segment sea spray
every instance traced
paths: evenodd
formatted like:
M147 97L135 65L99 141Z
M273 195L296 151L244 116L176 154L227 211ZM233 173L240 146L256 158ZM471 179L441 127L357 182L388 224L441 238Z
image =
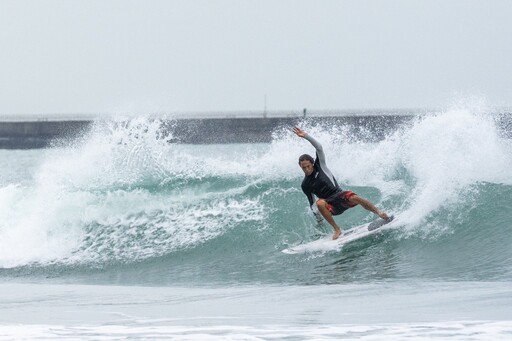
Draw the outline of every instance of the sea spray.
M387 211L399 215L402 223L397 230L382 236L383 244L365 240L338 253L328 253L312 259L282 258L281 249L319 236L313 220L308 214L307 201L299 187L303 174L297 164L297 156L315 152L309 143L295 136L287 126L276 130L271 144L187 145L173 143L172 130L163 133L161 121L141 118L126 122L99 122L89 135L71 145L47 150L38 154L30 178L0 188L1 215L0 234L0 266L7 268L29 266L35 269L48 266L92 268L134 264L155 259L165 260L174 276L184 267L202 272L204 278L216 276L217 271L243 274L232 280L245 281L263 276L295 281L319 272L286 272L283 268L308 267L335 260L342 261L356 250L367 250L356 257L358 264L367 264L367 270L358 265L348 278L365 278L369 267L385 276L405 276L412 269L405 256L420 245L427 258L432 258L429 252L440 254L440 246L455 238L462 241L457 245L485 258L500 260L494 267L502 270L508 256L507 250L496 250L501 255L487 256L477 250L476 236L495 242L500 238L509 207L505 201L501 210L492 214L499 221L491 223L486 220L494 201L502 202L502 196L510 192L511 174L510 140L502 137L493 117L458 109L417 118L378 142L359 139L345 126L328 126L304 120L300 126L323 144L328 164L342 187L356 191ZM374 215L360 208L355 208L336 218L345 229L374 219ZM467 267L461 259L461 264L446 268L443 274L451 277L456 269ZM371 255L394 254L384 266Z

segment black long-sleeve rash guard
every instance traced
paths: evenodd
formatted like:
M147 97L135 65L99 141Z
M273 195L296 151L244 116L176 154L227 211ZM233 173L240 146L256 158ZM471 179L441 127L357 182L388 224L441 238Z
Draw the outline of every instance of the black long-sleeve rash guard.
M328 168L325 161L325 156L322 145L312 137L307 134L303 137L310 142L316 148L316 159L314 165L314 170L312 174L308 176L305 176L301 186L304 193L307 197L310 205L313 209L314 200L314 196L324 199L342 191L332 173Z

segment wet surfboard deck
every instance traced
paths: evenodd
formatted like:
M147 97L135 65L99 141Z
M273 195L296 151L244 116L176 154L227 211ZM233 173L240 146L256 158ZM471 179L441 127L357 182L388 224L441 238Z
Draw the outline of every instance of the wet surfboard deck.
M344 245L350 242L366 237L379 231L379 228L397 219L393 215L387 220L381 219L355 227L347 231L344 231L344 234L336 240L332 240L332 234L311 242L295 246L282 250L283 253L288 254L294 254L331 251L339 250Z

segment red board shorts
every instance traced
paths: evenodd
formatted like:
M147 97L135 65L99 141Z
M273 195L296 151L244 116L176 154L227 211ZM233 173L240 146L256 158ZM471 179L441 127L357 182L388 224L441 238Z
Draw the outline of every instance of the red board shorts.
M350 208L355 207L357 204L350 203L349 198L357 194L351 191L342 191L331 196L324 200L327 202L326 208L334 215L338 215L342 213L346 210Z

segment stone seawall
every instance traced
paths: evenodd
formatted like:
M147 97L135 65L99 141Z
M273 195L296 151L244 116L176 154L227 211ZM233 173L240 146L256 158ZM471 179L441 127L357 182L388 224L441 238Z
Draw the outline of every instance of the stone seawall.
M24 121L20 122L0 122L0 148L5 149L23 149L44 148L49 147L54 140L59 139L75 139L78 135L88 132L92 125L93 121Z
M224 119L180 120L168 123L172 128L173 135L178 142L198 144L221 143L253 143L270 142L272 139L272 134L279 129L291 129L292 127L305 121L315 124L321 124L327 126L347 126L356 133L369 130L374 132L374 138L379 138L399 125L409 120L414 116L394 115L387 115L385 116L354 116L332 117L315 117L306 119L289 117L283 118L248 118Z
M417 115L356 115L349 116L313 117L305 119L299 117L247 118L220 118L164 120L161 129L170 131L174 142L196 144L235 143L258 143L271 141L273 132L279 129L288 129L304 120L313 124L321 124L327 126L346 126L357 136L378 140L401 125L411 120ZM88 132L92 127L95 121L87 120L53 121L44 121L13 122L0 122L0 148L7 149L19 149L42 148L50 147L55 140L72 140ZM511 114L502 117L499 125L504 128L505 133L510 137L512 129L512 123Z

